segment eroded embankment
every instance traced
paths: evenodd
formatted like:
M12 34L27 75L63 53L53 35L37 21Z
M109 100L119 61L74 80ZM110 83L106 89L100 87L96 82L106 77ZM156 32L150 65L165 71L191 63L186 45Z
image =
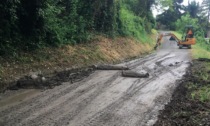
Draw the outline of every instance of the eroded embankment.
M71 46L67 46L59 48L47 48L27 53L21 53L16 56L12 58L0 58L0 91L5 90L8 86L12 85L16 85L18 81L26 80L30 80L29 75L37 74L40 79L36 80L42 83L41 85L35 85L35 87L39 87L45 85L45 86L52 82L48 81L43 84L42 77L46 77L44 79L52 80L54 83L52 86L58 85L58 81L66 81L62 77L58 77L60 73L66 72L72 74L77 74L80 78L81 70L76 68L80 68L85 67L85 69L94 64L100 64L109 63L109 64L122 62L124 60L138 57L144 54L148 54L152 50L154 45L155 35L153 34L149 40L144 44L130 38L125 38L121 37L113 39L100 36L96 38L93 42ZM53 79L48 79L52 77L57 78L57 80ZM70 81L72 77L70 75L69 79ZM64 75L69 77L69 74ZM55 84L53 81L57 81ZM77 69L77 71L74 70Z
M175 91L169 104L165 106L165 110L161 111L160 115L158 116L158 120L155 125L156 126L175 126L179 125L190 126L200 126L198 125L206 126L210 125L210 72L210 60L208 59L198 59L200 60L195 60L193 61L193 65L189 68L188 72L185 77L180 83L178 88Z

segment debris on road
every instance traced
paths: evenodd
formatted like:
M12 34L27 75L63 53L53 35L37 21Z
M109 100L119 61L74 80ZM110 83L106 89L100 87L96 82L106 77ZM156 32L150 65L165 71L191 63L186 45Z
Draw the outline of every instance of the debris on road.
M94 65L95 68L99 70L128 70L130 69L126 66L120 65Z
M17 82L13 82L13 84L7 89L13 90L17 90L22 88L23 89L43 89L52 88L56 86L61 85L62 82L66 82L70 81L71 83L79 81L90 75L90 74L94 72L94 69L90 67L86 68L76 69L66 70L61 72L57 72L51 75L34 74L22 77Z
M122 76L124 77L128 77L141 78L148 78L149 77L149 73L140 73L129 70L125 71L122 71Z

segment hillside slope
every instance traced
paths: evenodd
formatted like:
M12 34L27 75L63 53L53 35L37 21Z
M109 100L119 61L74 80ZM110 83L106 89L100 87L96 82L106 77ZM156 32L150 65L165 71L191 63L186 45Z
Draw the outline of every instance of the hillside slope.
M64 46L60 48L45 48L41 50L37 50L29 53L23 53L16 57L10 58L1 58L0 61L1 64L0 69L0 74L1 80L0 87L2 90L9 86L12 82L17 80L25 75L33 74L35 72L42 74L50 74L55 72L63 71L67 69L78 68L90 66L94 64L115 63L121 62L127 59L135 58L152 51L155 41L156 36L154 31L154 33L147 37L147 42L143 43L131 38L122 37L114 38L116 39L108 38L103 36L99 36L91 42L86 44L81 44L73 46Z

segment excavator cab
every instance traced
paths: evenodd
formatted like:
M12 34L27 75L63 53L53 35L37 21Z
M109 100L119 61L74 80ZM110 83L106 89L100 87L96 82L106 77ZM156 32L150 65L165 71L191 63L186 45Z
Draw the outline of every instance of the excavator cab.
M180 41L179 40L178 45L180 49L183 47L189 47L187 48L191 49L191 45L194 45L196 42L196 38L195 40L194 35L193 26L192 25L189 25L185 26L185 32L187 33L183 34L183 35L182 39L184 39Z
M184 38L185 42L187 38L193 38L194 37L193 26L189 25L185 26L185 28L186 34L183 34L183 35L182 39L184 36L185 40Z

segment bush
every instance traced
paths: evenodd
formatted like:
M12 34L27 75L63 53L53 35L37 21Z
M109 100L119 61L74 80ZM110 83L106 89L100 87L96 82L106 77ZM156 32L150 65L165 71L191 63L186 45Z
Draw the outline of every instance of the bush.
M155 23L151 13L150 8L154 0L147 1L141 0L124 0L120 1L110 0L61 0L57 1L51 0L46 0L42 1L38 0L8 0L0 2L0 56L5 55L10 55L15 54L19 51L29 51L46 46L60 46L68 44L75 44L83 42L86 42L91 39L92 33L100 33L112 36L118 35L131 36L142 40L147 31L148 33L154 27Z

